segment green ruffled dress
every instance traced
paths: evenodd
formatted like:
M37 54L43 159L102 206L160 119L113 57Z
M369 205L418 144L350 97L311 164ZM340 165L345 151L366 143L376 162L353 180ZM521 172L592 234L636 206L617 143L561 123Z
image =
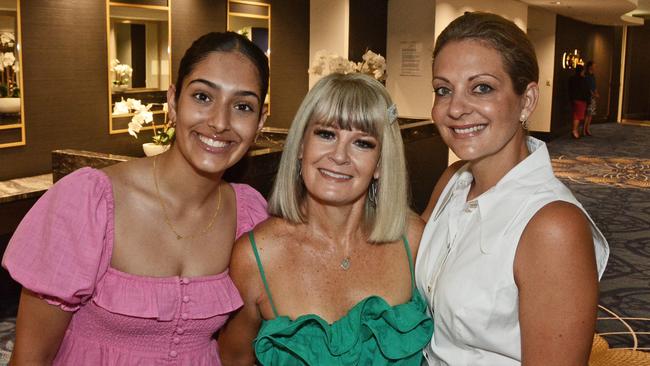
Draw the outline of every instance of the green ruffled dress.
M429 342L433 333L433 320L427 315L426 304L415 287L413 263L408 242L405 237L403 241L408 255L412 286L412 296L409 302L391 307L382 297L371 296L358 303L342 318L331 324L314 314L303 315L294 320L286 316L279 316L275 307L255 242L253 233L249 232L249 236L261 276L275 316L274 319L264 321L254 341L254 348L259 364L264 365L412 365L420 365L423 357L422 350Z

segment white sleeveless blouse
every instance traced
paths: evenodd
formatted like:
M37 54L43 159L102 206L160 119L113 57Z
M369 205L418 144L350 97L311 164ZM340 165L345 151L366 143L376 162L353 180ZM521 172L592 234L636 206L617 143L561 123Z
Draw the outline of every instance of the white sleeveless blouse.
M424 352L429 365L478 366L521 365L521 352L518 313L518 292L513 273L514 257L521 234L529 221L540 208L553 201L566 201L582 209L590 220L599 278L604 271L610 253L606 240L581 205L567 188L554 176L547 148L542 141L529 137L527 142L530 155L510 171L493 187L472 201L467 202L467 197L473 177L465 165L453 176L443 191L424 230L416 263L416 280L418 289L426 300L434 318L434 334L431 342Z

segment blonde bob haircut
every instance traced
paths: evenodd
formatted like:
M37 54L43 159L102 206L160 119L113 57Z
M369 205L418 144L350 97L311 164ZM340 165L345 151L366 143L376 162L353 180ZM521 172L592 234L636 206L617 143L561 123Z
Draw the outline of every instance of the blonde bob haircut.
M389 109L393 104L391 98L382 84L367 75L354 73L350 74L331 74L320 79L308 93L301 104L289 130L274 186L269 201L269 211L271 215L283 218L295 224L307 222L309 218L304 215L303 204L308 192L302 180L300 153L305 132L313 123L349 130L355 129L363 131L374 137L380 142L379 177L375 183L377 187L376 204L371 203L367 193L365 202L364 225L370 242L383 243L399 240L405 234L408 212L408 183L402 138L394 113L390 113Z

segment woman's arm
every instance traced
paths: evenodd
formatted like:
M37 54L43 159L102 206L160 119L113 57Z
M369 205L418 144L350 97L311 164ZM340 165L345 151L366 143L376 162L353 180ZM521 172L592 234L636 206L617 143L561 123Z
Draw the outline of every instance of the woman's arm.
M449 181L453 176L466 162L462 161L457 161L449 166L442 174L435 185L430 198L428 205L420 216L426 222L428 221L438 200L444 189Z
M252 365L256 362L253 346L253 341L259 330L262 319L258 305L260 297L263 292L259 271L248 236L244 235L235 243L231 259L229 272L243 299L244 304L242 308L238 310L219 333L218 340L220 351L220 355L223 365Z
M57 306L49 304L34 293L24 288L21 293L16 326L16 341L10 362L11 366L32 365L51 365L58 351L73 313L62 310Z
M570 203L557 201L547 205L535 214L522 234L515 258L514 268L515 278L519 291L519 317L521 332L522 364L526 366L542 365L571 366L587 364L594 335L598 300L598 280L593 242L588 221L581 210Z

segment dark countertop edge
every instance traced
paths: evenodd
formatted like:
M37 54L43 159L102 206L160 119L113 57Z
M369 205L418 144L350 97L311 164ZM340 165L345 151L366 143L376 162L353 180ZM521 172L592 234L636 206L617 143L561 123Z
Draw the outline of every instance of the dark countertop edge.
M431 125L435 126L435 122L434 124L431 120L424 120L422 121L414 122L400 125L400 130L414 128L427 125Z
M0 193L0 204L7 203L20 200L33 198L34 197L38 197L44 193L52 184L52 174L44 174L38 176L14 179L0 182L0 185L5 184L9 184L13 182L19 184L27 180L35 180L42 179L47 181L42 188L28 188L21 192L12 193L6 194Z
M87 151L83 150L67 149L62 149L58 150L53 150L52 153L57 153L57 154L78 156L92 158L97 158L114 160L125 161L131 160L137 158L136 157L114 154L95 152Z

